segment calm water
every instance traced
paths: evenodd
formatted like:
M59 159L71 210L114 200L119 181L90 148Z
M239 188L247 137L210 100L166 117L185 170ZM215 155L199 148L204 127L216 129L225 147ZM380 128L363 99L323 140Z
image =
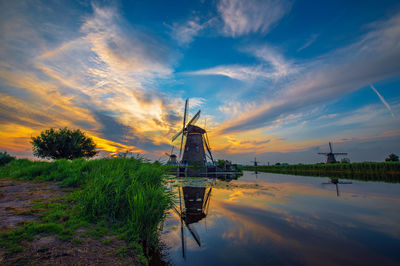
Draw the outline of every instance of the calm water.
M166 260L175 265L297 265L400 265L400 184L354 181L350 184L338 184L338 197L335 184L330 183L330 178L306 177L276 174L244 172L242 177L230 182L199 179L176 182L174 189L178 192L178 187L181 194L181 208L178 201L177 210L171 210L165 222L161 241L165 244ZM183 246L181 228L183 228Z

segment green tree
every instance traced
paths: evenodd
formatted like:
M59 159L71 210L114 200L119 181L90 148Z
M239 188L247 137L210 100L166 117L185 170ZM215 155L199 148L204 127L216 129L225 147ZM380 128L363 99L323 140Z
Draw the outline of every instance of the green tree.
M392 153L393 154L391 154L384 160L387 161L398 162L399 160L399 156L396 155Z
M76 130L71 130L65 127L60 129L53 129L53 128L43 131L40 135L36 137L32 137L33 152L34 156L42 158L61 159L61 158L72 159L84 157L89 158L95 156L97 153L96 149L96 145L91 138L87 137L83 132L78 129Z

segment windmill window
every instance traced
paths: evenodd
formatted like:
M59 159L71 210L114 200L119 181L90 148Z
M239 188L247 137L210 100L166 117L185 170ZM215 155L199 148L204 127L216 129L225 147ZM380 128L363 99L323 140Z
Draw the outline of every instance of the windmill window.
M187 145L186 150L187 151L189 151L189 147Z
M196 152L199 152L199 146L196 146Z

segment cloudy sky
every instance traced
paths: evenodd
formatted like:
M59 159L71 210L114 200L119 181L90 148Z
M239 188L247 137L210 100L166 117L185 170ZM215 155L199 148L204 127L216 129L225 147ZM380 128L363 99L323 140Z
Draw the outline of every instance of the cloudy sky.
M188 1L16 1L0 0L0 149L21 157L32 158L30 138L51 127L80 128L95 140L102 156L120 151L140 153L151 159L166 159L164 153L171 150L171 137L181 128L184 100L189 97L191 115L201 108L202 115L197 124L207 129L214 157L230 159L239 163L248 163L256 157L261 162L313 163L326 160L316 153L328 151L328 141L333 142L334 152L348 152L351 161L382 161L390 153L400 154L400 4L396 1L336 1L255 0Z

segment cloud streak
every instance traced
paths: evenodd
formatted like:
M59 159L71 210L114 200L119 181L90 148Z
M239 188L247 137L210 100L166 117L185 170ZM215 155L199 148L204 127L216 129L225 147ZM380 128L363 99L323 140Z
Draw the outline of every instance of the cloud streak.
M377 95L381 101L386 107L390 112L392 116L393 118L394 116L394 114L390 106L386 101L384 98L377 90L372 83L371 85L370 83L370 86L372 89Z
M293 65L290 61L286 60L277 50L267 45L261 46L253 46L244 50L259 60L260 64L254 66L236 65L223 65L210 68L188 72L185 74L196 75L219 75L229 77L229 78L244 81L253 81L257 79L264 79L277 80L294 74L299 71L298 67Z
M195 17L193 18L188 20L183 23L174 23L171 28L172 30L172 35L175 40L182 46L187 45L194 41L194 38L200 34L203 30L215 24L216 18L212 18L202 23L199 17Z

